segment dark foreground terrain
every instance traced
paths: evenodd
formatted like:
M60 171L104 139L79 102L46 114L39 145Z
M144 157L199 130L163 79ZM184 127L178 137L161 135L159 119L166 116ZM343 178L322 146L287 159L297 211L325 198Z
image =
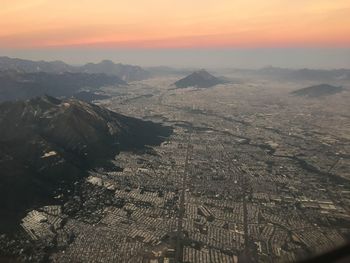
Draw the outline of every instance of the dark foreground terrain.
M99 166L106 166L106 163L122 150L131 150L144 149L148 145L155 145L160 143L164 140L164 136L169 136L171 129L151 122L143 121L112 112L98 106L73 99L67 100L59 100L50 96L45 96L26 101L8 102L0 104L0 196L1 230L8 229L8 225L3 223L13 218L17 214L21 214L28 208L38 204L54 200L55 196L60 195L59 190L67 187L73 182L79 180L87 174L87 170Z

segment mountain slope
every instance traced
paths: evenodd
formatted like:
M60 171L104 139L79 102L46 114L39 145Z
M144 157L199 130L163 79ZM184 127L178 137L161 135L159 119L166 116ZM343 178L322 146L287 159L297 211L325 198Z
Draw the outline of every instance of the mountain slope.
M175 82L174 85L178 88L196 87L197 88L207 88L220 84L225 83L226 82L222 80L218 78L217 78L206 71L205 70L202 70L194 72L186 77Z
M332 95L340 92L344 90L342 87L339 87L326 84L318 84L320 85L316 85L304 88L291 92L291 94L299 96L303 96L307 97L314 98Z
M167 136L171 133L171 129L151 122L147 122L115 113L95 105L72 99L63 101L52 97L45 96L27 101L7 102L0 104L0 214L10 210L18 211L46 198L51 198L54 190L58 188L62 180L68 182L76 180L85 174L86 170L92 167L101 160L112 158L121 150L142 148L146 145L153 145L162 142L163 136Z

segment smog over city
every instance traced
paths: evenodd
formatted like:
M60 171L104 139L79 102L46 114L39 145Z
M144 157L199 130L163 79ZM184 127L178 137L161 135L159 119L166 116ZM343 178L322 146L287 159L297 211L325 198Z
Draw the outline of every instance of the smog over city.
M0 13L0 262L74 262L207 263L350 262L350 1L310 0L306 1L208 0L133 0L129 1L103 0L50 1L46 0L2 0Z

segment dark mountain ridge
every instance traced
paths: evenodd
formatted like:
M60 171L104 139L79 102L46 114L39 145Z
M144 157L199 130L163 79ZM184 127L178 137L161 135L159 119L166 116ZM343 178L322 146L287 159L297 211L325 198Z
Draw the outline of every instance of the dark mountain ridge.
M73 99L61 100L49 96L45 96L26 101L7 102L0 104L0 209L1 217L17 212L29 207L35 203L52 197L53 193L60 185L61 181L72 182L84 176L87 170L112 158L121 150L143 149L148 145L155 145L160 143L164 140L164 136L169 136L172 131L169 127L164 127L158 124L129 117L113 112L98 106Z

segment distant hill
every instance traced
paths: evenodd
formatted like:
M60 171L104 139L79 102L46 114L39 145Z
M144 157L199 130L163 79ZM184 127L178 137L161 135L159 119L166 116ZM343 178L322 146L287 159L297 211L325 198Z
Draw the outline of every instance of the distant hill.
M146 79L150 77L150 73L142 68L138 66L122 64L119 63L117 64L109 60L105 60L98 63L89 63L85 65L81 66L73 66L60 61L46 62L48 61L35 61L27 60L5 57L0 57L0 71L7 71L9 70L21 72L30 73L44 72L49 73L62 73L66 72L77 73L93 73L111 75L116 76L123 80L127 82L131 81L140 80Z
M93 167L100 160L112 158L122 149L139 149L149 145L160 144L163 140L163 136L170 135L171 129L151 122L147 122L133 118L127 117L95 105L86 103L75 99L61 100L48 96L44 96L25 101L7 102L0 104L0 213L2 218L6 210L16 212L33 204L51 198L54 190L58 188L62 181L69 182L76 180L85 175L86 169Z
M227 82L214 76L204 70L200 70L200 71L193 72L193 73L175 82L174 85L178 88L196 87L197 88L207 88L220 84Z
M58 74L41 72L33 73L26 73L11 71L4 72L0 72L0 102L8 100L25 99L33 98L33 97L45 95L45 94L58 97L70 97L84 89L94 90L103 86L118 85L126 85L126 82L125 82L116 76L110 76L103 74L72 73L67 72Z
M303 96L313 98L319 97L332 95L340 92L344 90L342 87L333 86L328 84L318 84L320 85L316 85L304 88L291 92L291 94L299 96Z
M150 73L142 68L138 66L125 65L121 64L116 64L109 60L105 60L101 62L96 64L92 63L89 63L81 67L80 66L80 71L87 73L103 73L109 75L115 75L127 82L146 79L150 77Z

